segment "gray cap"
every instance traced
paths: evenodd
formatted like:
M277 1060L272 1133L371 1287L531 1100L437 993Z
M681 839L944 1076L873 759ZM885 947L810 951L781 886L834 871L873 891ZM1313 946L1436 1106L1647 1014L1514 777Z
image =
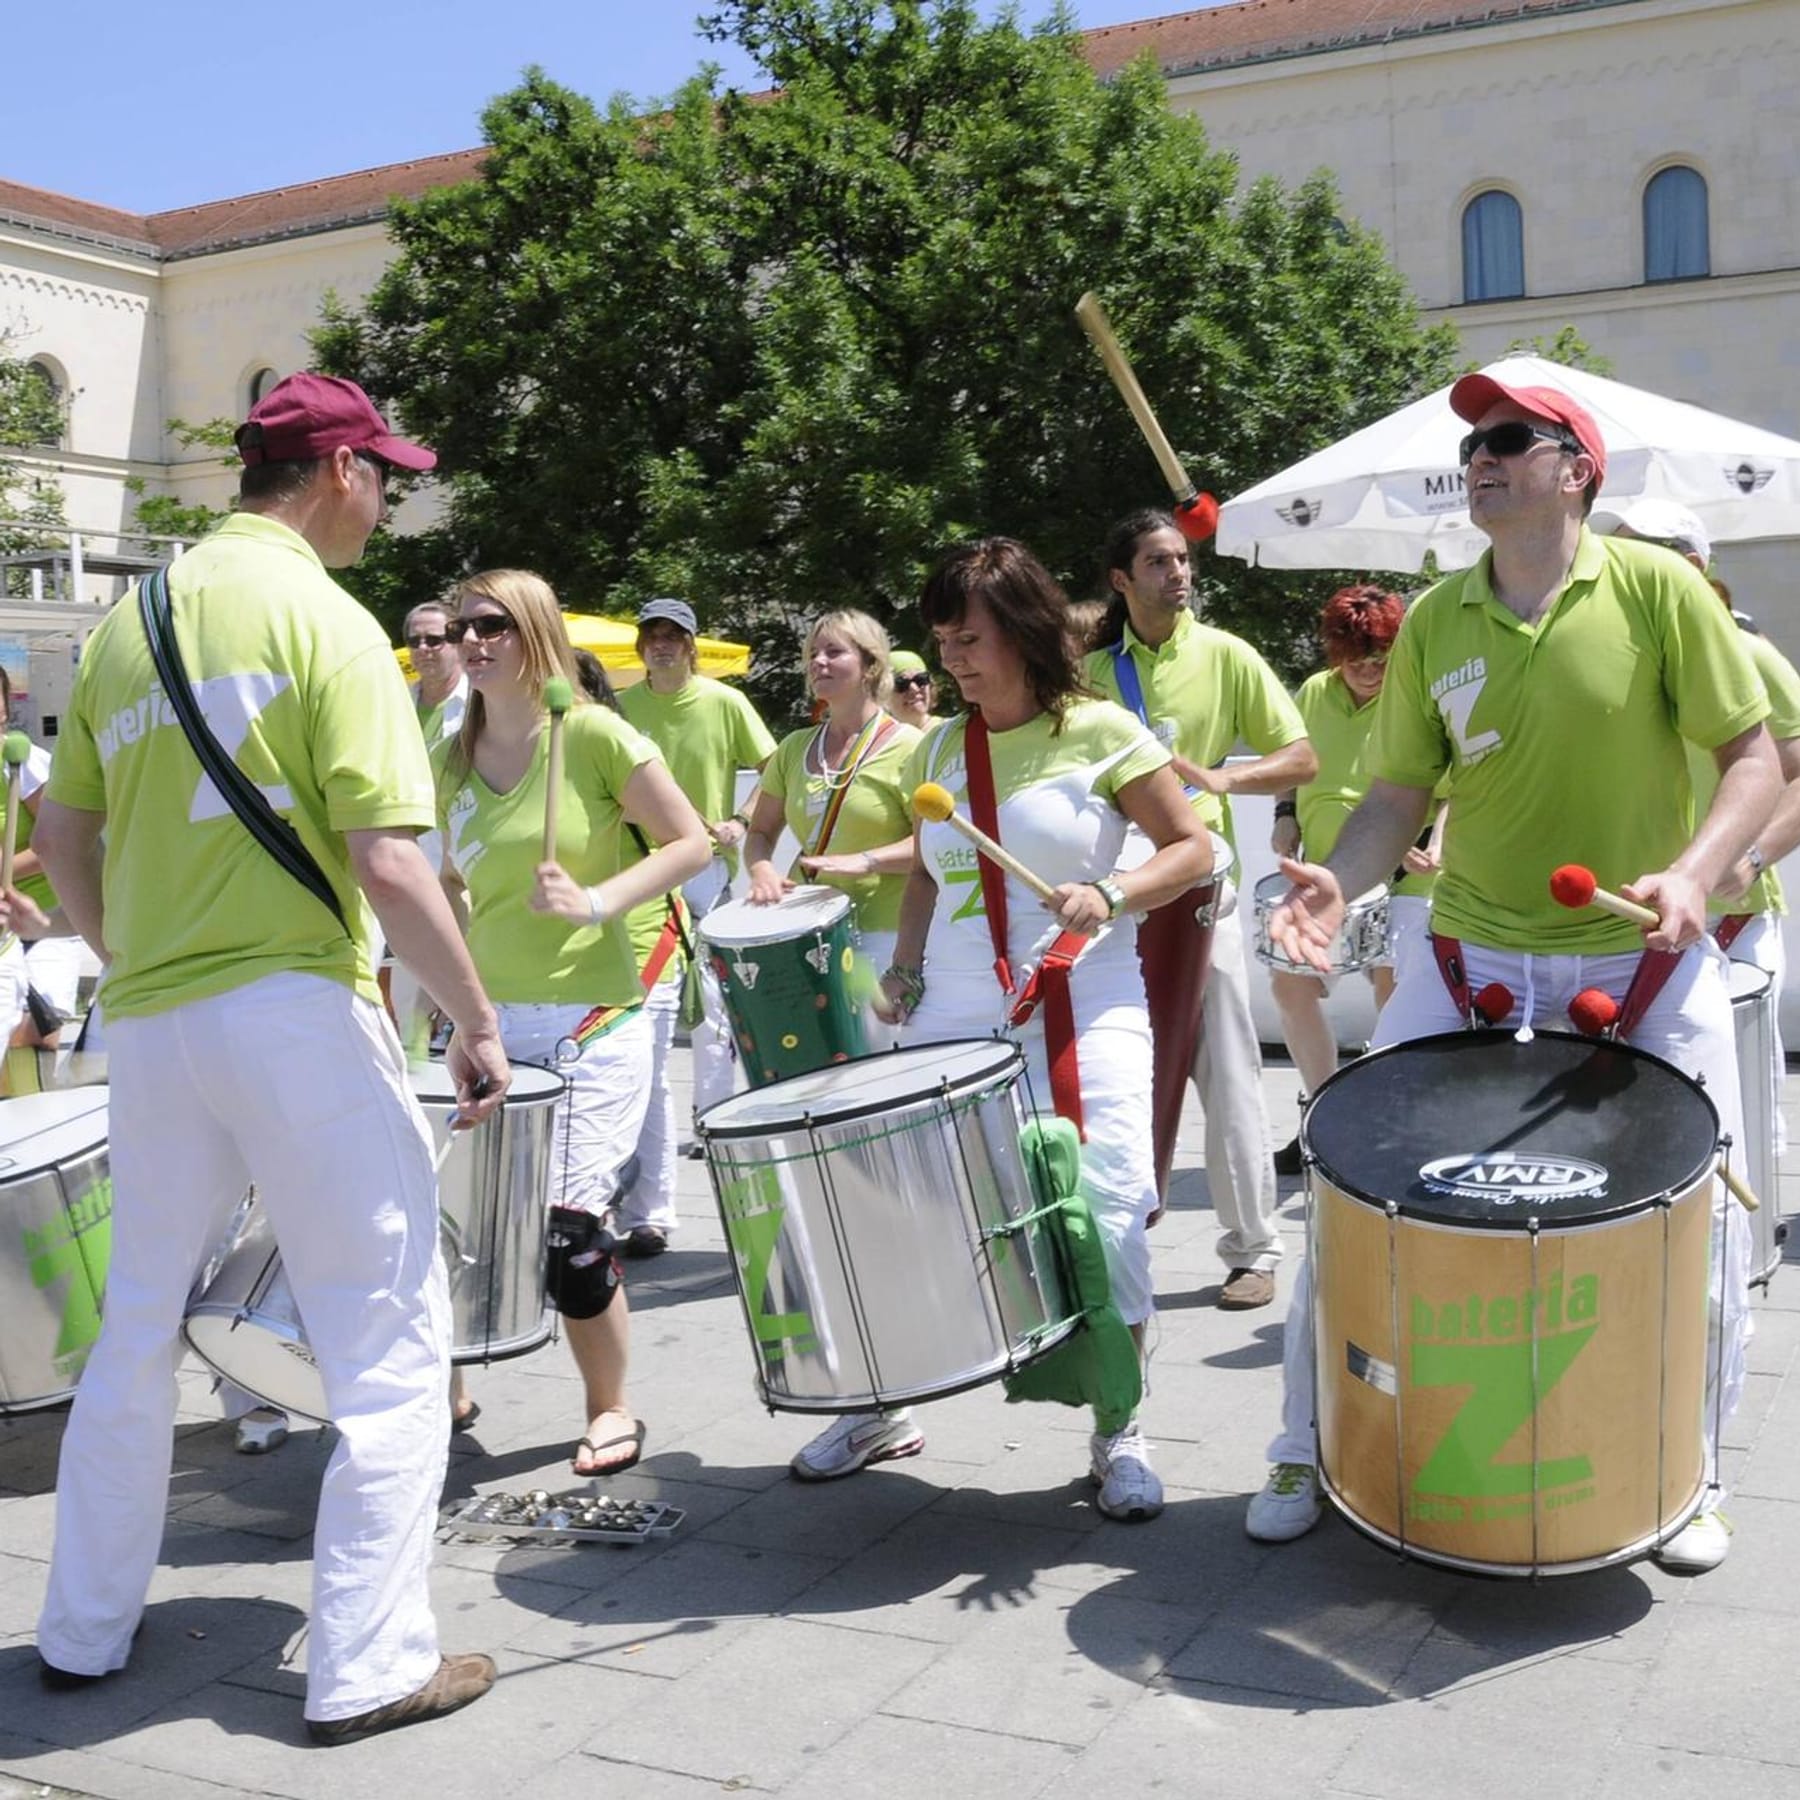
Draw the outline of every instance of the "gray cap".
M690 635L697 635L697 622L694 609L687 603L674 597L653 598L640 609L638 623L640 629L655 621L665 620L675 624Z

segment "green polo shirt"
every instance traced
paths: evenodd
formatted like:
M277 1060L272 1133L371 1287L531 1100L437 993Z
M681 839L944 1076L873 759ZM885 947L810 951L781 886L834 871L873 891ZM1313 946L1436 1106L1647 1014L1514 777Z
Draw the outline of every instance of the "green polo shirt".
M369 956L373 925L350 865L343 834L358 830L430 827L433 817L431 774L408 690L381 627L329 574L304 538L269 517L240 511L173 563L169 576L177 636L204 714L223 746L298 832L338 894L353 936L252 837L203 773L155 674L134 594L114 608L87 644L56 746L47 794L61 805L107 815L103 889L106 935L113 956L101 994L108 1018L151 1014L286 970L321 975L379 1001Z
M1268 755L1306 737L1306 727L1294 702L1265 659L1246 641L1181 613L1169 638L1154 648L1144 643L1126 621L1123 641L1139 676L1148 726L1161 743L1194 764L1207 769L1218 763L1242 740L1259 755ZM1130 708L1119 683L1112 647L1091 652L1085 664L1088 681L1100 695ZM1193 806L1205 824L1236 846L1228 798L1202 793L1194 796Z
M1562 863L1583 864L1610 890L1668 866L1692 836L1693 798L1683 739L1709 752L1766 718L1770 707L1738 629L1698 571L1658 547L1583 531L1567 584L1535 626L1526 625L1493 596L1490 556L1436 584L1410 609L1391 652L1369 760L1372 776L1407 787L1431 789L1447 776L1450 819L1432 910L1435 930L1501 949L1563 954L1623 953L1642 944L1638 926L1592 909L1564 909L1549 896L1549 874Z

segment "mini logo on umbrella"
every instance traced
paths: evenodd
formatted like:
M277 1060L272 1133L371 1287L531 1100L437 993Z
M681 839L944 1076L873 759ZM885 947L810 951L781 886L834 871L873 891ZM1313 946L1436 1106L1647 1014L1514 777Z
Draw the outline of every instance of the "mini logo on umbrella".
M1303 496L1296 499L1291 506L1276 508L1278 516L1285 522L1299 528L1306 528L1319 518L1322 510L1322 502L1310 501Z
M1746 460L1735 468L1724 470L1726 478L1743 494L1747 495L1761 490L1772 478L1773 468L1757 468Z

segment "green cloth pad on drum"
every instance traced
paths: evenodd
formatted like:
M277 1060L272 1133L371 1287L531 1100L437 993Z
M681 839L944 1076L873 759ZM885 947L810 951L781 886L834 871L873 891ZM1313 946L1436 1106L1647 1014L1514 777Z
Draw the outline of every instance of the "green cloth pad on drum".
M1134 1415L1142 1396L1142 1372L1137 1346L1112 1300L1104 1248L1087 1200L1080 1190L1079 1134L1067 1120L1052 1118L1030 1121L1021 1132L1021 1148L1039 1205L1049 1211L1043 1222L1055 1240L1070 1280L1072 1303L1081 1309L1082 1325L1054 1349L1004 1380L1008 1401L1045 1400L1095 1409L1097 1430L1109 1434L1123 1428Z

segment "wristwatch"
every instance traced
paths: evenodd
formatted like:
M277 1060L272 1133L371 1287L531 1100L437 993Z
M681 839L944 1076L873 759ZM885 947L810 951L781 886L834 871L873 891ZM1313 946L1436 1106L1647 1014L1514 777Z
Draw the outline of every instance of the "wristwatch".
M1753 842L1748 847L1744 855L1752 868L1756 878L1760 878L1765 872L1765 860L1758 845Z
M1109 876L1095 880L1091 884L1100 894L1107 904L1109 920L1116 919L1126 908L1126 896L1116 880Z

